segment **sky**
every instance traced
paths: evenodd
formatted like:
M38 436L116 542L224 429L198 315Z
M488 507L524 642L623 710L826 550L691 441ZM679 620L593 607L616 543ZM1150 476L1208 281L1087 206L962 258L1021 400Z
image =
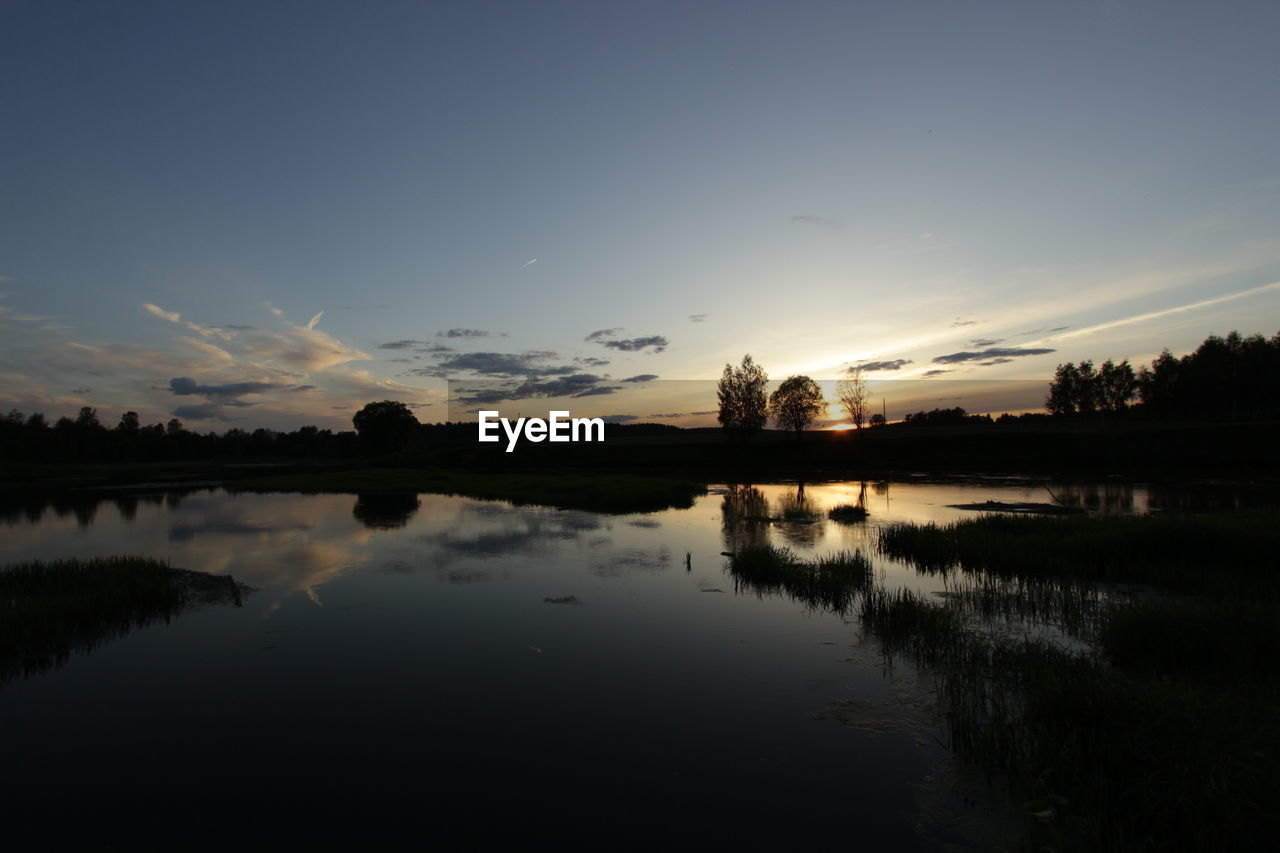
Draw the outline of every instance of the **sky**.
M0 410L69 415L88 405L110 426L128 409L150 424L177 416L193 430L351 428L351 415L370 400L403 400L427 423L449 418L447 381L484 382L497 409L714 425L714 380L747 352L776 380L799 372L830 383L858 364L874 382L897 379L894 403L957 399L942 383L1022 389L1006 408L1037 408L1057 364L1086 359L1148 363L1164 349L1189 353L1209 334L1280 332L1280 5L1272 2L534 2L17 2L0 11Z

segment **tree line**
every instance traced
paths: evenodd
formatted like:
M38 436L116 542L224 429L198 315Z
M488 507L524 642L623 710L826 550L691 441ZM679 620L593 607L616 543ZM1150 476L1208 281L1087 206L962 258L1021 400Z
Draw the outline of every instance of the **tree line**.
M1235 330L1225 337L1211 335L1193 352L1178 358L1165 349L1151 364L1134 371L1126 360L1115 364L1109 360L1096 368L1091 360L1058 365L1044 404L1050 415L1065 416L1118 415L1136 407L1147 417L1174 419L1231 420L1259 420L1280 417L1280 337L1280 333L1268 340L1258 333L1244 338Z

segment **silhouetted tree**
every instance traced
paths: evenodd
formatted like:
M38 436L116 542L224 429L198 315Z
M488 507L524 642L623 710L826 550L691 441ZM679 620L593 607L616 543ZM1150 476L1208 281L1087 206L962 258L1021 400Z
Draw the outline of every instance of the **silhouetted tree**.
M719 414L718 419L725 430L734 435L747 437L763 428L767 419L767 402L765 390L768 380L767 373L748 355L744 356L740 368L727 364L718 385Z
M1078 366L1073 363L1060 364L1055 372L1045 404L1050 413L1059 415L1080 414L1090 414L1096 410L1099 398L1098 375L1091 360L1081 362Z
M1097 383L1097 392L1096 396L1100 406L1106 411L1116 414L1123 412L1137 393L1137 380L1133 371L1127 360L1122 360L1118 365L1107 359L1099 369L1096 379Z
M793 375L782 382L769 398L768 410L777 421L780 427L796 431L797 436L823 413L826 404L820 387L809 376Z
M122 414L120 421L116 428L118 432L131 434L135 434L141 429L140 419L138 413L133 411L128 411Z
M405 403L385 400L367 404L353 416L352 420L361 442L369 451L377 453L391 453L402 449L419 427L419 422Z
M868 387L861 369L856 367L848 370L846 377L839 380L836 387L836 396L851 423L860 431L867 422L870 399Z
M99 420L95 409L91 407L86 406L81 408L75 422L76 426L82 429L89 430L99 430L103 429L102 425Z

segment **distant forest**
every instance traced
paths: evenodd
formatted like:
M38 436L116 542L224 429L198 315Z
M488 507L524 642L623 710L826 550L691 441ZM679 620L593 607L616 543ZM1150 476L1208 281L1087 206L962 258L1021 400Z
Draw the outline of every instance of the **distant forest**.
M876 429L971 425L1002 425L1033 420L1140 419L1144 420L1259 421L1280 419L1280 333L1268 340L1259 334L1244 338L1234 331L1225 337L1210 336L1194 352L1178 358L1166 350L1148 366L1134 371L1126 361L1095 366L1092 361L1059 365L1046 397L1046 412L993 419L957 408L908 414L900 424L879 425ZM97 462L235 458L337 459L386 454L405 449L475 444L473 423L420 424L403 403L384 401L367 405L353 416L353 430L336 432L308 425L291 432L231 428L222 433L189 431L176 417L163 424L142 425L136 412L125 412L115 426L104 425L93 408L83 407L75 417L59 417L52 425L42 413L27 415L15 410L0 418L0 460L7 462ZM679 427L658 424L608 424L607 436L680 433Z

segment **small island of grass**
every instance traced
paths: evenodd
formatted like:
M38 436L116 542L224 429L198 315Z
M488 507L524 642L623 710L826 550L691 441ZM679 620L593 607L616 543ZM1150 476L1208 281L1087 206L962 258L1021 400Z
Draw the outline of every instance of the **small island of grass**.
M103 642L125 635L132 630L197 608L217 604L239 604L250 590L227 576L216 576L169 567L164 561L131 556L27 562L0 568L0 681L62 666L74 651L88 651Z

